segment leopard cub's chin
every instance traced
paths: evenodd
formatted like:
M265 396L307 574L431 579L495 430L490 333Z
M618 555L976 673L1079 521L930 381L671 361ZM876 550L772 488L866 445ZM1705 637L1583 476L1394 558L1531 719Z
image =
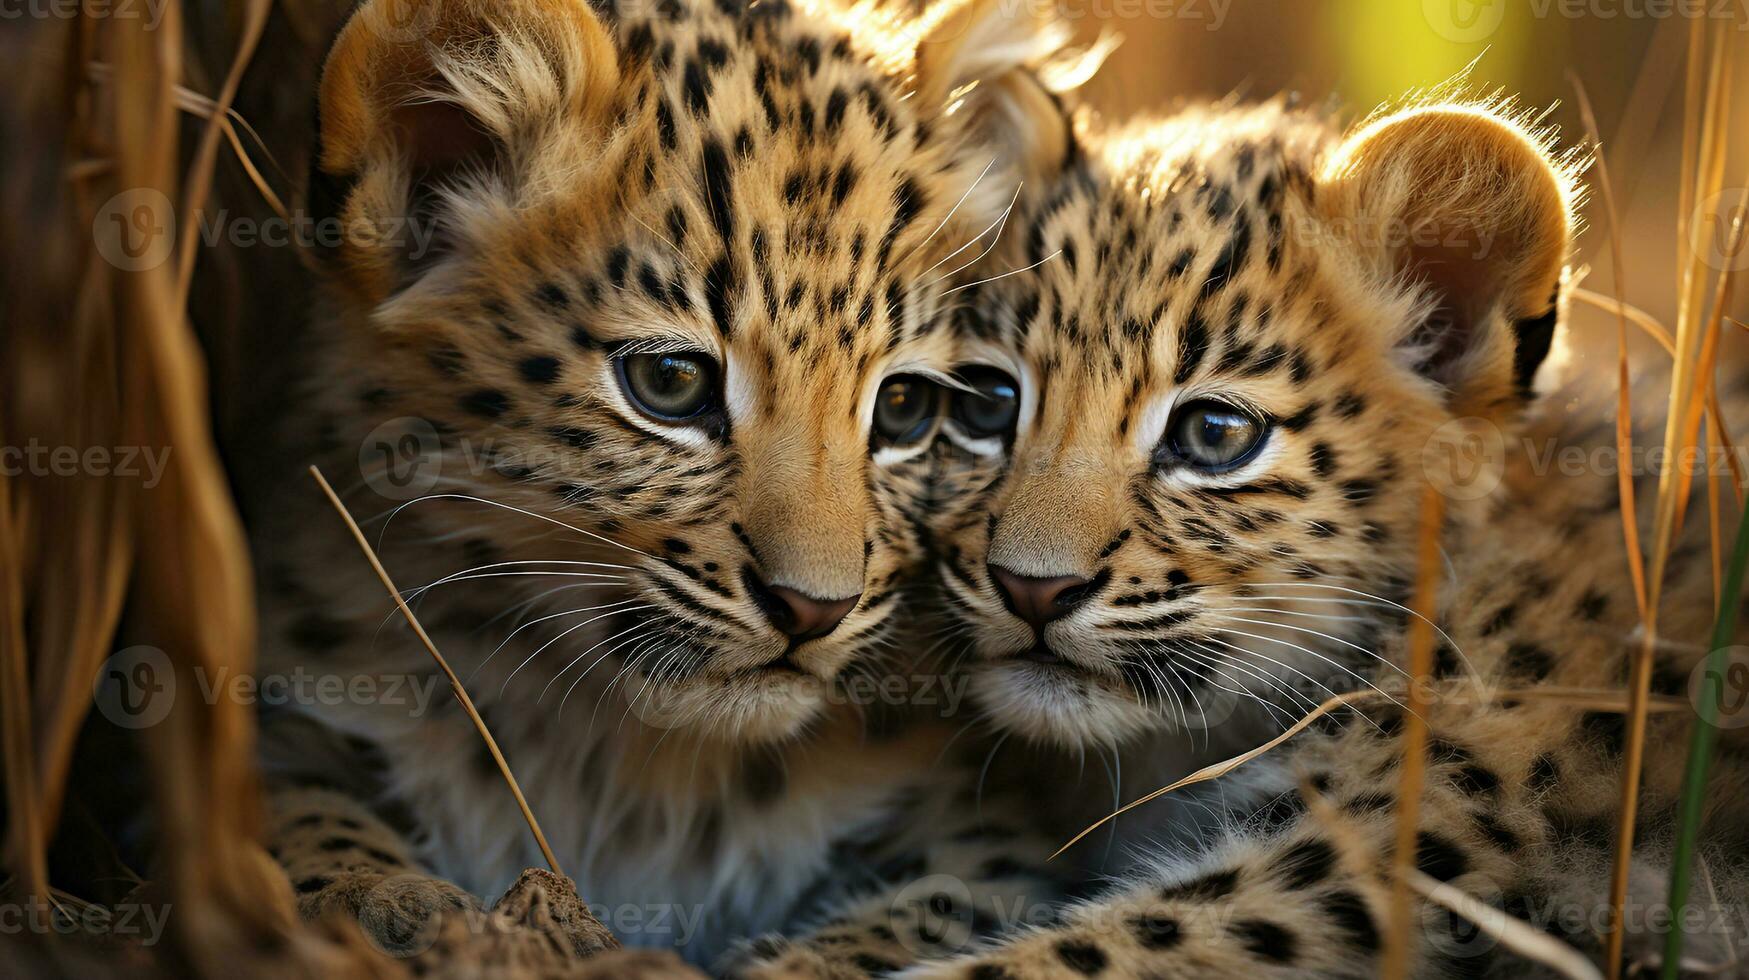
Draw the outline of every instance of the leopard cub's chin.
M1014 733L1034 742L1073 749L1092 744L1111 745L1126 742L1160 730L1166 722L1160 713L1137 702L1121 682L1059 667L1025 662L1006 662L978 667L971 680L970 694L987 718L1003 731Z
M660 680L641 679L626 686L624 711L650 728L717 741L748 744L783 742L797 737L825 713L829 701L826 681L793 670L763 669L726 675Z

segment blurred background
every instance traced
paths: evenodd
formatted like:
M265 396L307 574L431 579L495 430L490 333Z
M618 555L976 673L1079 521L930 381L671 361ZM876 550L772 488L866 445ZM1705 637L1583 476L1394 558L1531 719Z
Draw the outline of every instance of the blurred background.
M1678 284L1677 223L1684 126L1684 90L1690 34L1698 21L1731 19L1730 38L1740 58L1749 43L1749 0L1037 0L1070 14L1087 40L1113 30L1124 42L1088 88L1090 101L1111 115L1158 111L1189 99L1263 99L1290 90L1313 104L1331 99L1349 121L1469 70L1470 89L1481 94L1501 88L1529 108L1549 109L1566 146L1586 139L1574 85L1583 85L1595 112L1600 146L1621 215L1625 298L1674 329ZM1749 72L1724 81L1731 109L1723 201L1701 202L1694 233L1724 260L1730 217L1749 170ZM1585 286L1612 297L1615 289L1607 226L1594 167L1579 260L1591 267ZM1572 323L1578 368L1614 371L1614 314L1578 305ZM1732 306L1741 319L1746 305L1740 300Z

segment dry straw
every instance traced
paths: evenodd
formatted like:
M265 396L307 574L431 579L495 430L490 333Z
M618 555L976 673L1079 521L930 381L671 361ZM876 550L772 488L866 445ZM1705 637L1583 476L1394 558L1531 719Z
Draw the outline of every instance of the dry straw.
M341 517L374 571L425 648L449 681L452 692L476 728L505 780L546 861L555 875L564 875L519 785L482 717L475 707L462 682L439 651L394 583L353 517L317 467L311 466L309 471L328 500Z

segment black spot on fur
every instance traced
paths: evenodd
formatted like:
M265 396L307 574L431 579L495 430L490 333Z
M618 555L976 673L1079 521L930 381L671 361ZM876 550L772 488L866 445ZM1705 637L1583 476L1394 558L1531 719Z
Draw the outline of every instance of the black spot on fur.
M524 380L536 384L548 384L557 379L560 366L558 359L550 356L540 355L526 358L518 364L519 373Z
M1380 945L1380 938L1376 923L1363 898L1355 892L1345 890L1332 893L1322 899L1320 905L1323 911L1333 919L1337 927L1347 934L1354 945L1369 953L1376 951Z
M1550 652L1535 644L1519 642L1510 644L1506 652L1507 667L1514 672L1539 680L1546 678L1553 671L1554 657Z
M1147 950L1157 951L1172 948L1184 939L1179 921L1164 914L1154 913L1134 917L1130 922L1131 931L1138 944Z
M1449 881L1464 873L1468 868L1468 859L1460 848L1452 841L1432 831L1421 831L1417 836L1416 866L1420 871L1440 881Z
M1085 976L1095 976L1107 966L1108 958L1102 949L1090 942L1075 940L1063 940L1056 944L1055 951L1059 959L1070 969Z
M1312 887L1328 878L1335 866L1337 856L1333 847L1325 841L1318 839L1310 839L1297 844L1286 853L1278 863L1285 875L1287 887L1294 890L1301 890Z
M1213 901L1230 895L1236 887L1239 875L1237 870L1225 870L1216 872L1188 881L1165 886L1159 894L1162 899L1178 901Z
M1239 921L1232 928L1233 933L1251 953L1275 963L1292 963L1297 946L1297 938L1291 931L1275 923L1259 919Z
M858 968L869 974L877 976L894 972L899 969L899 964L865 953L857 953L851 959L852 963Z
M722 336L726 338L731 336L733 326L731 305L729 297L730 283L732 274L728 255L721 255L713 262L705 274L705 285L706 295L712 318Z
M728 156L721 142L713 137L706 142L701 152L701 171L708 204L713 224L726 247L733 244L735 237L735 217L731 178L732 172Z
M495 419L502 416L508 408L508 398L503 392L491 389L481 389L464 396L460 401L461 408L470 414L487 419Z

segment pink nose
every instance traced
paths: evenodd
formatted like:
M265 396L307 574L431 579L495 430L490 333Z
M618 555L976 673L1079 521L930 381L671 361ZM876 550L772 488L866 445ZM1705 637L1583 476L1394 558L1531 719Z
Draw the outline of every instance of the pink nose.
M798 641L804 641L824 636L832 632L855 607L860 599L860 593L839 599L821 599L785 586L767 585L748 574L746 585L763 612L775 628Z
M993 563L988 566L992 579L1010 611L1041 633L1048 623L1071 612L1084 596L1090 580L1079 576L1036 577L1017 574Z

